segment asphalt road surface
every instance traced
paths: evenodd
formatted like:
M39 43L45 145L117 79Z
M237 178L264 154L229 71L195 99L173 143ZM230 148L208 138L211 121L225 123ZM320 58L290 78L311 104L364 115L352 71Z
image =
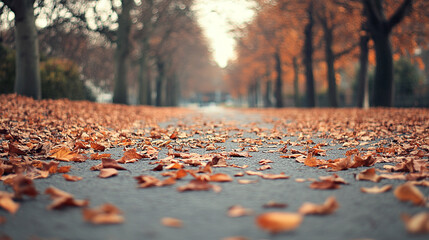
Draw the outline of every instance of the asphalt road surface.
M144 174L160 177L158 172L148 171L155 166L148 164L150 160L143 160L125 165L128 171L120 171L118 176L106 179L97 178L98 172L88 170L99 162L89 160L83 163L61 163L61 165L72 165L71 175L83 176L83 180L76 182L66 182L59 173L46 179L35 180L36 187L40 193L35 199L27 198L20 202L21 206L16 215L10 215L1 209L0 214L6 217L6 222L0 226L0 235L6 235L13 239L104 239L109 240L124 239L196 239L220 239L233 236L241 236L250 239L326 239L334 240L355 239L428 239L428 235L412 235L407 232L399 216L403 213L414 214L425 210L425 208L397 201L392 191L373 195L360 192L360 187L389 184L398 185L404 181L383 179L379 184L367 181L356 181L353 176L366 168L361 168L336 172L349 183L336 190L315 190L309 188L309 182L295 182L295 178L314 178L333 174L325 170L307 167L291 159L283 159L278 152L268 153L263 151L277 149L266 145L259 147L259 152L251 152L252 158L232 158L227 162L239 165L250 165L246 170L255 170L260 167L258 163L261 159L273 160L272 167L263 173L277 173L284 172L291 178L284 180L265 180L255 176L245 176L240 179L255 179L259 181L251 184L238 184L236 177L233 182L215 183L223 188L219 193L211 191L178 192L176 188L187 183L192 177L188 176L172 186L142 189L137 188L137 183L133 177ZM255 223L255 216L262 213L273 211L296 212L303 202L323 203L328 196L335 196L340 205L339 209L333 214L324 216L306 216L299 228L293 231L272 235L258 228ZM91 208L107 202L114 204L124 212L125 223L116 225L92 225L82 220L82 208L69 207L62 210L46 210L51 201L50 197L42 192L49 186L53 186L73 194L78 199L89 199ZM215 108L206 108L200 112L212 122L234 121L238 128L249 127L245 124L254 122L269 129L271 125L263 121L261 116L240 114L232 111ZM253 211L253 215L233 218L227 216L228 207L238 204ZM171 217L183 220L183 228L173 228L164 226L160 222L163 217ZM324 159L343 157L346 150L339 150L337 146L329 146L328 156ZM274 201L288 204L286 209L266 209L261 206L270 201ZM238 148L240 144L232 142L232 137L225 143L215 143L228 151ZM243 170L236 168L214 168L214 172L220 172L232 175ZM122 148L105 150L118 160L123 154ZM11 191L10 187L0 184L0 191ZM425 195L429 196L429 188L418 187ZM256 138L255 134L246 132L243 137ZM205 149L191 149L191 152L205 153ZM166 156L167 150L163 149L158 157L162 158ZM162 125L175 125L179 121L173 121ZM323 140L314 138L315 143ZM190 124L184 120L180 123ZM381 168L381 163L375 166Z

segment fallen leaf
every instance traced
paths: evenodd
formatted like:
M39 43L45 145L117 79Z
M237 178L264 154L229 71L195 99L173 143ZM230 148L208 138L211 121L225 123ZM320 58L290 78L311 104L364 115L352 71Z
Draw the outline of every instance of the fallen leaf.
M212 189L216 191L218 190L214 187L215 186L210 184L206 181L203 181L195 179L193 180L192 180L186 185L180 186L176 189L180 192L189 191L207 191L211 189Z
M111 154L104 153L104 154L95 153L90 155L90 159L95 160L99 160L105 158L111 158Z
M230 152L228 153L230 157L253 157L247 152Z
M62 175L64 179L68 181L72 181L74 182L79 181L83 179L83 177L68 175L70 174L64 174Z
M116 162L123 163L127 163L134 162L145 157L145 156L138 153L137 153L136 149L130 149L124 152L124 156Z
M112 168L102 168L104 169L100 169L100 173L99 173L98 177L103 178L107 178L118 175L118 171L116 169Z
M0 191L0 207L12 214L15 214L19 208L19 203L14 202L12 198L13 196L13 194L8 192Z
M46 208L51 209L60 209L67 206L84 207L85 207L89 204L89 200L75 200L72 194L69 193L61 190L57 188L50 186L45 190L45 194L51 195L50 196L52 200L53 198L53 202Z
M257 180L242 179L240 179L236 181L240 184L247 184L256 183L259 181Z
M305 215L313 214L318 215L324 215L331 214L338 209L339 205L335 198L335 197L332 196L327 198L323 204L316 204L308 202L303 203L299 209L298 212Z
M123 223L125 219L124 218L120 209L113 205L108 203L106 203L96 208L91 209L89 208L84 208L82 212L84 220L93 224L116 224Z
M120 165L119 165L117 161L113 159L109 159L103 158L102 160L101 167L104 168L113 168L119 170L126 170L126 168L125 168Z
M424 196L417 187L410 183L404 183L406 184L399 185L394 191L394 195L401 201L409 201L413 202L414 205L418 205L422 206L425 205L425 198Z
M14 198L21 199L23 195L27 195L34 198L38 195L38 193L34 185L33 181L29 178L21 174L16 175L11 181L11 184L15 194Z
M232 180L232 179L229 175L222 173L215 173L217 174L210 175L209 180L209 181L216 182L231 182Z
M360 188L361 192L373 194L376 194L386 192L392 189L392 185L385 185L381 187L376 186L370 187L372 188L368 188L362 187Z
M424 234L429 233L429 213L427 212L422 212L410 217L408 214L402 214L401 217L405 225L408 232L414 234Z
M371 168L366 170L365 170L361 172L356 176L356 180L366 180L375 182L379 182L382 178L378 175L377 176L375 168Z
M325 190L332 189L339 189L340 187L341 186L337 183L331 180L324 180L320 181L315 181L310 184L310 188L315 189Z
M235 205L230 207L229 206L227 214L229 218L230 217L239 217L251 215L253 214L253 210L245 208L240 205Z
M62 167L58 168L57 172L60 173L68 173L70 171L71 167L72 166L60 166Z
M270 201L266 203L262 206L265 208L285 208L289 205L285 203L281 203L273 201Z
M167 217L165 217L161 219L161 224L168 227L177 228L182 228L183 226L183 221L179 219L175 218Z
M105 150L105 146L102 145L94 142L91 142L90 144L91 148L92 148L97 151L103 151Z
M248 170L250 171L246 171L244 172L248 175L252 175L261 176L263 175L263 173L254 171L252 171Z
M261 171L269 169L271 169L271 166L269 165L264 165L257 169L257 170Z
M299 227L303 219L302 215L297 213L281 212L271 212L265 213L260 215L256 217L256 223L260 228L273 234L293 230Z
M58 149L56 149L51 151L51 155L49 157L53 158L60 161L79 161L77 162L83 161L87 158L86 157L77 153L70 151L68 147L62 147Z
M261 165L265 165L271 163L273 163L273 161L268 159L263 159L259 161L260 166Z
M266 179L274 180L281 179L287 179L290 177L284 174L286 173L281 173L279 174L265 174L261 175L261 178Z

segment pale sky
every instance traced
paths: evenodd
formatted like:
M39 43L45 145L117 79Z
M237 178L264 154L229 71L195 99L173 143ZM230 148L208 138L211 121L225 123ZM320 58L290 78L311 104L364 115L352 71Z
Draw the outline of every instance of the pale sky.
M252 8L254 5L251 0L196 0L195 3L194 9L197 13L200 24L211 46L213 53L213 57L220 67L225 67L229 59L233 58L235 55L234 51L235 41L233 35L230 31L233 27L230 23L238 25L250 20L254 14Z

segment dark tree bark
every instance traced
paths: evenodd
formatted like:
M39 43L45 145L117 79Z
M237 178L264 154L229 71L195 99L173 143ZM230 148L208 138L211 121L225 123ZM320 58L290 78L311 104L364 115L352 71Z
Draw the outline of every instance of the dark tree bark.
M130 12L133 6L133 0L122 0L122 10L118 17L118 26L116 46L115 59L115 75L114 79L115 83L113 98L113 102L116 103L127 104L128 97L127 92L127 71L128 73L127 65L127 61L129 53L129 36L130 32L131 24Z
M141 55L139 61L138 84L139 83L138 99L138 103L142 105L149 105L148 99L147 96L149 88L149 80L147 77L147 68L148 70L147 63L147 56L146 52L148 51L149 47L149 43L148 39L144 37L142 41L142 46Z
M315 94L314 82L313 67L313 34L312 29L314 24L313 13L313 5L311 1L307 10L308 18L308 22L305 27L304 32L305 37L304 48L304 61L306 81L306 91L307 107L315 107L316 103Z
M282 65L281 58L279 50L277 50L274 55L275 61L275 69L277 73L277 75L275 85L275 107L277 108L281 108L284 106L283 101L283 94L282 90L283 86L282 77Z
M294 97L295 107L299 107L300 105L299 87L298 76L299 78L299 67L297 57L295 57L297 56L293 57L293 62L294 78Z
M323 30L324 34L325 46L325 58L327 66L328 89L328 96L329 102L331 107L338 107L337 92L336 85L335 66L334 68L335 57L332 49L333 41L333 31L332 26L329 26L325 17L321 17L321 23Z
M41 99L41 83L39 63L39 47L37 35L37 30L35 25L34 6L33 8L34 0L1 0L15 13L15 26L16 48L16 76L14 90L17 94L28 96L37 99Z
M365 33L360 36L359 46L360 50L359 65L358 82L357 95L357 106L361 108L369 108L369 97L368 78L367 74L368 66L368 55L369 49L368 47L369 37L367 33L366 23L363 23L361 33Z
M387 19L384 13L382 0L363 0L368 19L368 26L371 33L371 36L374 41L374 45L376 57L375 82L374 85L374 106L382 106L389 107L393 106L393 96L394 92L393 75L393 63L392 50L390 40L390 35L393 28L400 23L410 9L412 4L412 0L404 0L391 17Z
M264 106L267 107L271 107L273 106L271 98L272 96L272 81L268 79L266 82L265 92L264 101Z
M156 65L157 67L158 75L156 81L156 98L155 105L158 106L163 106L164 104L163 100L164 96L163 92L165 83L165 64L161 59L157 59Z

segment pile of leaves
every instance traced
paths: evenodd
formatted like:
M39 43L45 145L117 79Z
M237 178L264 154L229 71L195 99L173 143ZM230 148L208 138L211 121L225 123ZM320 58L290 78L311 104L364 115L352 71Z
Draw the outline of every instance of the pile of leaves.
M69 175L71 165L86 161L94 161L94 165L87 171L99 171L98 178L112 178L127 168L127 164L136 164L143 160L151 166L149 174L134 176L136 187L140 189L164 187L169 186L166 190L173 188L179 193L194 191L222 191L221 183L251 184L260 181L286 181L291 178L285 173L272 168L272 162L288 159L309 168L319 168L334 173L314 179L295 178L295 182L309 182L309 188L318 190L339 189L344 184L349 184L334 172L363 168L355 177L356 181L371 181L377 183L382 179L397 179L404 182L398 186L386 185L360 189L363 193L376 194L394 189L394 196L401 201L408 201L418 206L427 207L427 199L418 188L429 187L429 111L425 109L374 109L368 110L346 109L316 109L248 110L243 112L252 114L259 113L272 128L264 128L258 123L246 123L239 128L234 121L213 121L184 109L115 105L63 100L48 100L38 101L14 95L0 95L0 180L11 187L13 192L0 191L0 207L12 214L17 212L22 199L35 197L40 193L32 181L61 173L65 181L80 181L83 177ZM255 224L272 234L297 229L307 215L331 215L342 205L332 195L322 203L304 202L296 212L272 211L255 216ZM52 186L43 191L53 199L47 209L52 210L68 207L82 207L82 220L94 224L115 224L124 222L125 217L119 208L109 203L90 209L90 199L77 199L71 194ZM402 218L409 233L429 233L429 215L424 211L414 216L403 214ZM236 205L226 209L229 217L253 216L253 210ZM184 226L180 219L166 217L160 222L165 226L178 228ZM342 158L330 159L330 146L339 146L346 152ZM278 159L256 159L251 156L257 152L278 154ZM231 159L252 159L258 163L258 169L250 170L246 162L239 164ZM173 125L162 128L157 123L168 121L173 117L184 119ZM114 148L124 149L121 158L114 159L107 151ZM267 202L263 208L286 208L287 203ZM226 142L237 144L238 148L229 150L224 147ZM233 176L221 170L229 168L237 170ZM257 176L257 179L243 179L242 176Z

